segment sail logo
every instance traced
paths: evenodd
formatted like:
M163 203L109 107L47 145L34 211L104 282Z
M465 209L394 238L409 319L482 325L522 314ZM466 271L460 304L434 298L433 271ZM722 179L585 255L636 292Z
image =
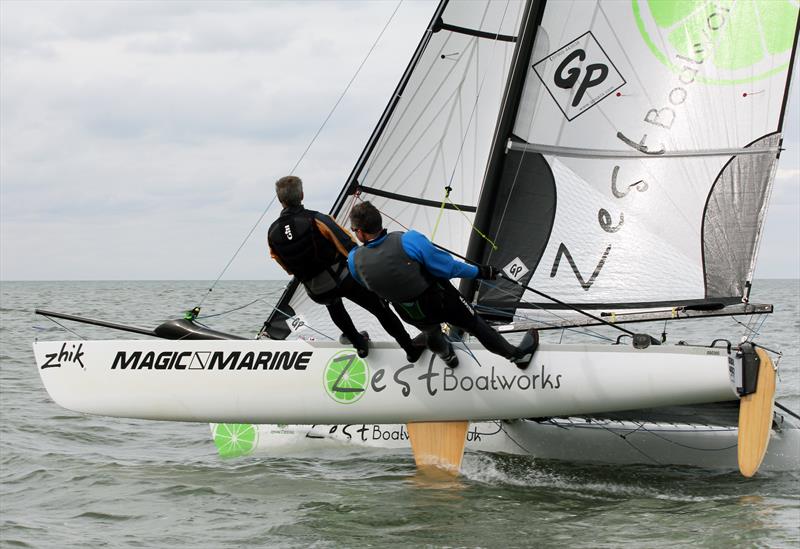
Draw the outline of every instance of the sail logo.
M367 362L358 356L355 350L349 349L337 353L329 360L323 372L323 381L326 392L334 401L344 404L351 404L361 399L366 391L370 378L369 368Z
M731 85L755 82L785 71L789 63L795 36L798 7L796 2L782 1L761 2L749 1L730 2L726 1L669 3L632 0L632 8L637 27L645 43L655 57L682 79L717 85ZM701 75L698 67L704 64L708 66Z
M531 66L567 120L571 121L627 83L591 32L586 33Z

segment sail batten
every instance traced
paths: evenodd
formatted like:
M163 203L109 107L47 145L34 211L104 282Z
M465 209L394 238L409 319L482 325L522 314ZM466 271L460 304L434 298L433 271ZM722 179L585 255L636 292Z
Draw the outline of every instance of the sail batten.
M495 34L477 29L473 29L451 25L439 20L434 28L434 32L441 30L446 30L462 34L473 36L480 38L510 42L516 42L518 37L514 36Z
M450 210L458 210L466 212L475 212L477 208L474 206L463 204L455 204L445 201L438 202L434 201L421 199L416 197L387 191L370 187L357 186L357 193L388 198L393 200L435 208L442 208Z
M531 143L522 143L511 139L508 143L508 149L525 152L534 152L559 156L582 158L636 158L640 159L649 158L655 159L664 158L681 158L746 155L779 154L782 149L778 146L751 148L746 147L736 148L726 148L699 150L678 150L672 151L664 150L649 154L631 150L595 149L559 146Z

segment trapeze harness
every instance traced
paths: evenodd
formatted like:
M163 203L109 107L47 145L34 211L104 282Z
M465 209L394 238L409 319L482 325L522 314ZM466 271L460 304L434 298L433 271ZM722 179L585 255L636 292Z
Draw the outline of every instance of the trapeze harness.
M402 245L402 232L387 233L383 242L374 247L366 246L359 248L354 255L353 260L357 275L367 288L382 298L394 304L407 320L419 322L425 320L428 315L424 311L419 300L428 290L438 286L435 279L430 276L420 263L408 257Z

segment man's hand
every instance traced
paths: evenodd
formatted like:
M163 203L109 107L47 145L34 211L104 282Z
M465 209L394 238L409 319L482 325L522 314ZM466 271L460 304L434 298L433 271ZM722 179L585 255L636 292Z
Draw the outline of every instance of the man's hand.
M477 278L487 280L496 280L501 272L495 267L490 265L478 265L478 274Z

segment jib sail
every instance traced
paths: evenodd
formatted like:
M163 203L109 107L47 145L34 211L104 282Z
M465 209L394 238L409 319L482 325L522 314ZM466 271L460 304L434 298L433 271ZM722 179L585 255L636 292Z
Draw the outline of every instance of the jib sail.
M370 200L382 213L385 226L391 231L413 228L429 236L438 244L461 254L465 254L491 148L503 102L503 96L526 3L521 0L486 0L446 1L440 3L399 85L331 212L341 225L347 227L349 210L360 200ZM273 337L286 337L289 332L284 321L287 315L297 315L310 325L301 335L319 338L314 330L330 335L339 335L326 315L293 281L268 322L268 333ZM346 302L357 326L368 330L373 338L382 332L374 318Z

